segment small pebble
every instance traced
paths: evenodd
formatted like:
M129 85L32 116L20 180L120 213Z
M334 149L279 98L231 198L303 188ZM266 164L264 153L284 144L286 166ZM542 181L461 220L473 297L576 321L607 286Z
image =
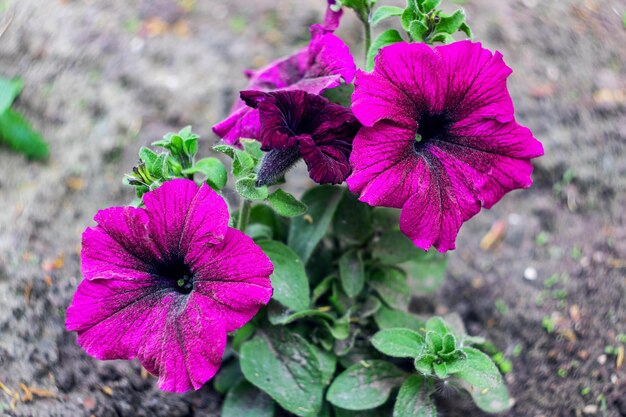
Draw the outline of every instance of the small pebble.
M598 406L593 404L589 404L591 405L586 405L582 410L584 414L591 415L596 414L598 410Z
M607 361L607 356L604 354L603 354L598 357L597 361L600 365L604 365Z
M524 271L524 277L526 280L533 281L537 279L538 275L537 271L535 268L531 267L527 267Z

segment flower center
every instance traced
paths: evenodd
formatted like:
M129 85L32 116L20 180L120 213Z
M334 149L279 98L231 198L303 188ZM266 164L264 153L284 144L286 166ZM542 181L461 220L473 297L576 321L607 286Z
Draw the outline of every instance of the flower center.
M446 138L449 133L452 124L452 120L447 113L433 114L423 113L418 121L416 135L414 145L416 151L419 151L429 140L437 139L441 140Z
M180 261L173 261L159 267L157 274L162 282L165 286L173 289L177 292L183 294L188 294L193 290L194 282L194 274L184 262Z

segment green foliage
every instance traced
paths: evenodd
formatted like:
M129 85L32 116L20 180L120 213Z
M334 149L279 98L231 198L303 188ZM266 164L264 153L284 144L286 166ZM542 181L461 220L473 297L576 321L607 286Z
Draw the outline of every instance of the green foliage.
M269 396L246 381L242 381L231 389L226 396L222 409L221 417L274 417L274 403Z
M434 403L431 398L434 391L433 381L418 375L413 375L406 379L400 388L397 399L394 406L393 417L437 417L437 411Z
M380 34L376 39L371 45L367 53L366 64L366 71L372 71L374 67L375 58L379 51L386 46L403 41L402 37L398 31L394 29L388 29Z
M0 77L0 143L3 143L12 149L23 154L30 159L41 160L46 159L49 153L48 146L39 133L34 130L24 116L11 108L12 104L23 88L23 82L20 78L11 79Z
M407 0L407 6L401 14L401 22L404 29L410 36L413 41L433 44L438 42L443 43L450 43L455 41L452 35L460 31L464 33L468 38L472 38L472 33L466 22L466 18L464 10L460 9L450 14L446 14L438 9L442 0Z
M267 201L278 214L285 217L295 217L306 213L307 209L306 205L298 200L292 195L280 189L268 195Z
M354 365L346 370L337 377L329 388L326 398L334 405L349 410L365 410L377 407L385 403L389 397L392 389L400 385L406 376L404 372L389 362L380 360L363 361Z
M269 258L274 266L274 271L271 277L272 285L274 291L272 298L280 303L284 306L296 312L306 310L309 306L309 288L307 276L302 262L296 253L281 242L273 241L262 241L257 243Z
M362 291L365 280L365 269L361 252L353 249L343 254L339 260L339 274L343 289L349 297L355 297Z
M321 365L315 348L300 335L283 329L276 329L268 334L260 334L242 345L240 358L242 371L246 379L258 388L266 393L285 409L300 417L317 417L322 407L324 385Z

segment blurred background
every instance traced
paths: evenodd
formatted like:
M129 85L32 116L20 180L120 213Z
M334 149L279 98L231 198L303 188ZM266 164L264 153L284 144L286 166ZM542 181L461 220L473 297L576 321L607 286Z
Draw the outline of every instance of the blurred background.
M180 396L160 392L136 362L96 362L75 345L75 336L64 331L64 312L81 277L79 266L80 235L98 209L131 201L131 191L120 180L135 162L138 148L190 123L202 137L205 154L216 139L209 127L226 115L239 90L246 86L242 70L259 67L308 43L308 26L322 19L325 0L0 0L0 76L22 76L25 87L14 105L48 141L51 153L45 162L35 162L0 146L0 416L217 416L219 404L209 388ZM509 83L520 123L530 127L543 143L546 155L537 161L532 190L511 192L492 210L483 212L463 227L455 252L451 254L447 281L434 298L419 301L423 312L460 312L470 333L488 337L511 365L505 376L516 404L506 415L523 417L626 416L626 211L626 2L622 0L449 0L449 9L462 4L475 35L487 48L500 50L514 71ZM360 24L348 10L339 33L362 60ZM445 415L478 416L484 415L452 394ZM291 177L302 188L308 184L297 171ZM383 4L399 5L400 1L379 1Z

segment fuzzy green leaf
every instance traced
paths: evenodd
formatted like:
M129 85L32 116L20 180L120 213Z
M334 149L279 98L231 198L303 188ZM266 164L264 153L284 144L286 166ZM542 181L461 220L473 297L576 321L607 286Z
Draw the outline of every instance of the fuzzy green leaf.
M502 377L497 367L489 356L482 352L472 347L464 347L462 350L467 356L465 368L454 375L478 389L491 389L495 388L502 383Z
M399 265L407 274L409 286L413 294L431 294L438 290L443 283L446 275L447 265L447 260L446 256L438 253L430 252L424 252L420 251L411 259Z
M366 241L373 234L371 209L366 203L360 202L356 196L349 192L345 192L343 197L338 207L333 220L333 233L341 240L351 244L360 244Z
M394 406L393 417L437 417L437 410L435 405L431 398L434 388L431 380L418 375L412 375L404 382L400 389Z
M10 108L15 99L20 93L23 88L23 81L19 78L11 79L0 76L0 115Z
M292 195L280 189L279 189L268 195L267 201L279 215L286 217L295 217L306 213L307 209L306 205L298 200Z
M465 21L465 13L463 9L458 9L453 14L449 15L439 14L440 19L439 22L436 26L436 31L446 33L451 35L457 32Z
M274 402L269 396L246 381L242 381L230 390L226 396L222 408L221 417L273 417L274 413Z
M375 58L379 51L386 46L403 41L402 37L398 31L394 29L390 29L381 33L372 44L367 54L366 69L368 71L372 71L374 67Z
M489 413L501 413L510 409L511 405L508 389L504 383L500 383L495 387L487 389L480 389L472 386L466 387L475 403L480 409Z
M302 198L302 202L308 206L308 211L306 215L294 218L291 223L288 240L288 244L300 257L305 264L308 260L320 241L325 235L343 194L344 189L338 187L328 186L320 186L309 190Z
M349 108L351 104L351 98L354 91L354 84L343 84L337 87L325 90L322 94L323 97L327 98L330 102L341 105L345 107Z
M391 6L381 6L374 12L371 18L371 22L372 26L376 26L382 21L388 18L395 16L401 16L405 10L403 8Z
M388 265L394 265L411 260L423 254L423 250L415 246L409 238L400 231L390 231L385 233L376 241L372 245L372 253L373 257L379 259L384 263Z
M286 410L300 417L317 417L322 407L324 384L319 360L313 347L300 335L282 329L274 331L269 335L261 333L242 345L240 359L242 372L247 380L268 394Z
M407 311L410 299L410 293L406 277L402 271L388 267L383 270L379 268L374 269L368 276L368 283L380 296L385 303L390 307L400 310Z
M393 328L391 329L381 330L374 335L371 341L375 348L385 355L398 358L414 358L418 356L424 347L424 337L420 334L412 330L403 328Z
M268 196L268 188L264 186L257 188L255 184L255 178L242 178L237 181L236 185L236 189L239 194L244 198L250 200L265 200Z
M360 251L356 250L350 250L342 255L339 262L340 281L345 292L349 297L354 298L363 290L365 279L365 269L363 259Z
M309 286L307 276L302 262L296 253L282 243L277 241L261 241L257 243L274 264L274 271L270 278L272 283L273 291L272 298L292 310L296 311L306 310L309 306L310 301L309 296Z
M333 381L327 393L327 400L336 406L349 410L365 410L377 407L385 403L389 397L392 389L401 384L407 374L391 363L381 360L372 360L370 361L362 361L348 368Z
M227 182L228 175L225 166L219 159L213 157L209 157L198 160L193 167L183 170L182 173L187 175L190 174L200 173L206 177L205 182L213 189L218 191L224 188Z
M420 332L425 326L425 322L418 317L408 312L396 310L384 306L379 309L374 318L376 323L380 329L399 328L405 328Z

